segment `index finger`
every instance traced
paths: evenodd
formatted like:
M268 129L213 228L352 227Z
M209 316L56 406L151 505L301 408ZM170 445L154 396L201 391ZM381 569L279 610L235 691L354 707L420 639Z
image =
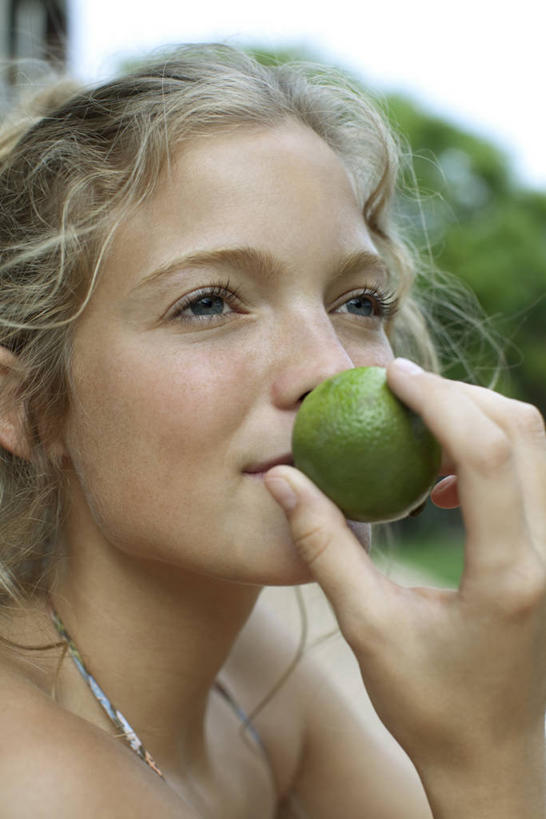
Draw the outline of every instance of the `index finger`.
M387 597L387 589L395 585L379 571L349 528L341 511L300 471L291 466L274 466L265 476L265 485L284 510L290 525L293 541L300 557L307 564L314 579L318 582L332 605L341 628L347 638L349 634L362 629L365 621L371 626L372 621L376 623L381 620Z
M467 535L466 565L470 567L490 570L496 566L504 568L513 562L517 555L528 549L527 524L521 487L518 477L513 443L506 431L469 394L463 385L417 369L409 368L398 360L390 365L388 372L389 384L404 402L420 415L447 453L447 457L454 465L458 480L458 489Z

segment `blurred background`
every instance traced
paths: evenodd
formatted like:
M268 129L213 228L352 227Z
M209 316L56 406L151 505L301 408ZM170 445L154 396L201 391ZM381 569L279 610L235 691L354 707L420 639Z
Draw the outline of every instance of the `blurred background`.
M413 190L398 203L415 240L441 270L447 270L472 288L485 314L485 327L497 341L497 347L482 343L476 336L455 326L469 366L451 368L450 376L468 378L470 370L481 383L488 383L501 355L502 369L495 386L501 392L537 404L544 414L546 407L546 167L544 96L546 66L539 6L535 0L521 0L516 6L477 0L445 4L435 0L398 0L381 4L340 0L333 7L279 0L275 5L235 0L228 3L212 0L189 5L171 0L156 0L152 3L121 0L0 0L0 59L22 58L22 68L3 72L0 101L8 102L12 86L32 82L32 60L48 59L86 83L110 77L166 45L179 42L220 41L248 49L265 61L303 58L338 66L371 93L408 145L413 169L407 180L419 190L419 206ZM455 585L461 572L463 532L458 511L441 512L429 505L421 516L392 525L387 533L379 534L377 558L428 573L438 584ZM465 311L464 301L445 312L452 320L453 308ZM420 239L424 222L429 241Z

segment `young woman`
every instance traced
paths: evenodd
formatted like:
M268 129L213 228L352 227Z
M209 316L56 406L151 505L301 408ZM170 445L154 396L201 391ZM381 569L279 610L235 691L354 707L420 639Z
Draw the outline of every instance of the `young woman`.
M399 819L540 819L544 811L545 593L545 445L539 412L484 389L441 379L410 287L414 273L389 211L397 172L395 142L368 101L337 79L301 68L265 68L228 47L189 46L170 59L91 91L59 85L6 124L1 145L1 277L2 610L0 668L0 815L7 817L253 818L280 817ZM351 366L385 365L392 389L422 416L444 447L444 476L432 493L437 506L462 506L467 533L464 576L458 591L400 588L377 571L368 559L369 526L351 524L290 462L291 427L302 398L324 379ZM317 664L305 657L249 726L245 719L290 662L294 646L258 600L262 587L318 581L332 605L384 728L382 734L359 717ZM402 352L426 367L393 357Z

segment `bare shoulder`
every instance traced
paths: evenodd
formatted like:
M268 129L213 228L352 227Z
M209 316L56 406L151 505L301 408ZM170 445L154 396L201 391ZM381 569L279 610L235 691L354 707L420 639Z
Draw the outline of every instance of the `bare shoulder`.
M372 707L364 689L356 661L340 634L304 652L290 674L256 719L257 725L282 761L283 753L289 757L289 766L285 761L283 788L278 794L292 806L286 815L307 815L320 819L338 815L360 817L364 813L372 819L404 816L408 819L430 819L431 813L417 773L404 752L383 726ZM257 607L237 647L238 672L244 671L258 691L264 696L271 691L296 654L298 638L298 617L277 616L268 599L266 604ZM333 623L323 618L322 634L327 633ZM286 598L278 597L284 607ZM314 609L309 616L317 616Z
M154 817L166 819L183 816L180 801L159 781L154 781L155 774L143 765L136 766L130 751L87 722L61 709L30 681L12 670L0 667L0 813L13 819L34 819L38 816L48 819L71 819L76 816L86 819L99 816L114 819Z

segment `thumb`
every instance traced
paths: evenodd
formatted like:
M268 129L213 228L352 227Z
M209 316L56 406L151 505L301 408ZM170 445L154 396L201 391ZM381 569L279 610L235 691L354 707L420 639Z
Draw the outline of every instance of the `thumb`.
M278 466L269 470L265 477L265 485L275 499L282 507L289 523L295 547L300 557L309 567L312 575L322 588L333 607L341 628L345 632L343 623L361 624L372 612L376 617L385 603L385 585L392 586L391 582L378 571L360 543L351 531L341 511L300 471L288 466Z

